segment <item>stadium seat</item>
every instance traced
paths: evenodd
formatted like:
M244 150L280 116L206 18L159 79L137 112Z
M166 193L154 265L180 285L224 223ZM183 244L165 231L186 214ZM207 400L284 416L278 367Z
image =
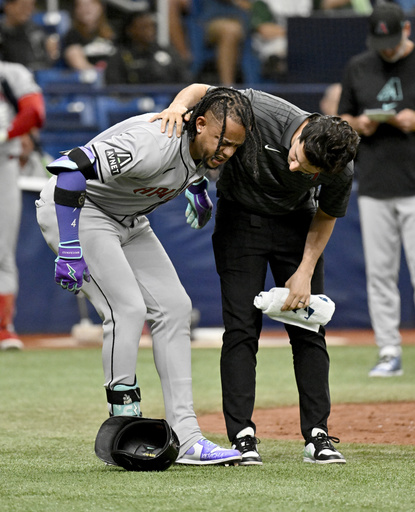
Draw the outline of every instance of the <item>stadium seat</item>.
M50 130L71 130L78 131L84 128L94 130L98 130L97 113L95 98L91 96L75 95L62 96L52 95L54 96L45 95L46 117L45 129Z
M66 33L69 29L71 25L71 17L68 11L64 10L58 10L54 11L40 11L35 13L32 17L33 22L41 26L46 30L51 33L56 33L62 38Z
M100 88L103 84L103 72L99 70L91 69L80 71L71 70L66 68L55 67L53 68L36 70L34 73L35 80L46 94L51 87L56 91L56 86L62 87L66 85L71 86L75 86L77 90L81 90L79 86L83 86L87 89L92 88Z
M163 110L170 103L166 96L143 96L124 99L110 96L100 95L96 99L98 125L101 131L130 117L150 112L157 112Z

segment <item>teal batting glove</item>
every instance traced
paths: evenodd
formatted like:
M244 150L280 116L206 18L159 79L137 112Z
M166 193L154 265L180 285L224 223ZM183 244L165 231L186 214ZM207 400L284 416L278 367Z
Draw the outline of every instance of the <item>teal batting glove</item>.
M210 219L212 215L213 205L208 195L207 190L210 181L204 176L200 181L191 185L186 189L185 194L189 204L188 205L185 214L187 218L187 223L194 229L200 229L204 227Z

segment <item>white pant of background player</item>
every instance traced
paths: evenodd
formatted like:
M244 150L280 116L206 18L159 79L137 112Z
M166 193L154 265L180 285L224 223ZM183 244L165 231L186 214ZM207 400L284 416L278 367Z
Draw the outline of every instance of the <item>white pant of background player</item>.
M133 384L135 377L139 343L145 320L150 324L153 343L154 360L161 382L164 400L166 419L178 436L181 444L179 457L201 438L201 433L193 407L191 372L190 324L191 312L191 303L166 252L152 230L146 217L141 215L133 221L132 225L126 226L111 218L87 200L79 218L80 240L84 257L91 273L91 282L83 285L83 290L102 318L104 332L102 358L106 387L112 388L118 384ZM53 193L56 180L52 178L41 194L40 199L36 202L38 222L47 243L56 254L59 240Z
M371 321L380 355L390 355L396 357L401 355L401 335L399 330L401 318L401 299L398 286L401 257L401 248L403 244L412 285L415 291L415 196L384 199L377 199L361 195L358 200L366 269L368 300Z

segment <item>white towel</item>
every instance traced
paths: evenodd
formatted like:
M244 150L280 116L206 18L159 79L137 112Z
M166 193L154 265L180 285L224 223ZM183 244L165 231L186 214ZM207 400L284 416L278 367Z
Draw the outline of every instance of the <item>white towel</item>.
M289 293L289 288L271 288L268 292L264 291L254 298L254 304L257 308L262 310L264 314L267 314L271 319L285 323L298 326L318 333L320 325L326 325L331 319L335 310L335 304L330 298L323 294L310 296L310 304L308 307L289 311L280 311Z

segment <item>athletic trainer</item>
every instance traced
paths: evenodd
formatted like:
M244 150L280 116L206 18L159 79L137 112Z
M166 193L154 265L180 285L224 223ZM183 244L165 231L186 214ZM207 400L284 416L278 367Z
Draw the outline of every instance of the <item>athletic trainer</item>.
M220 277L223 315L225 329L221 358L221 375L224 413L228 435L233 447L242 452L242 465L263 464L257 449L256 426L252 420L255 398L256 356L262 324L262 311L253 306L254 299L264 288L268 263L277 287L287 287L290 291L282 310L308 307L311 294L323 294L323 251L331 235L337 217L345 216L353 179L353 160L356 154L359 138L349 124L337 117L308 113L280 98L256 90L247 90L242 93L250 99L262 139L256 158L246 162L236 158L223 164L217 185L218 198L213 244L217 271ZM343 456L331 443L339 439L328 435L327 421L330 413L329 360L323 326L316 332L285 324L292 348L295 375L299 394L301 430L305 440L304 461L322 464L346 462ZM153 118L162 118L162 130L171 135L177 122L176 133L180 134L183 113L211 90L206 84L193 84L180 92L169 108Z

